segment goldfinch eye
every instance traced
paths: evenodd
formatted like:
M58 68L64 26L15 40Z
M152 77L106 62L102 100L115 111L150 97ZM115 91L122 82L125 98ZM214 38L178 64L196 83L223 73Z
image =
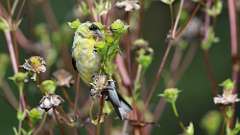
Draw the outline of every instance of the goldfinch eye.
M94 24L92 24L89 28L89 30L94 31L99 30L98 26Z

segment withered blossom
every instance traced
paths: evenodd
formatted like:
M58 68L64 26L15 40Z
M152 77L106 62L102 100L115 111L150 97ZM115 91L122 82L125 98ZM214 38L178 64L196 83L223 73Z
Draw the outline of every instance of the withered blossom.
M39 74L39 73L47 71L46 70L46 63L44 59L42 57L38 56L32 56L28 59L25 59L25 63L20 67L22 67L26 70L31 72Z
M64 100L61 96L53 94L49 95L43 96L41 100L40 101L39 107L47 112L51 109L52 109L59 106L60 104L64 102Z
M227 105L235 103L240 101L240 100L237 96L237 94L234 94L227 92L224 91L222 95L218 95L215 97L214 98L214 103L217 104Z
M90 93L91 96L99 96L101 95L101 91L107 87L107 76L105 75L98 74L93 77L93 82L89 84L92 86Z
M58 87L59 86L63 86L70 87L70 84L73 83L74 79L73 81L73 77L70 73L63 69L60 69L56 71L53 73L54 78L56 79Z
M120 8L124 8L125 11L128 12L136 10L139 10L140 8L139 1L137 0L123 0L125 1L118 2L116 3L116 7Z

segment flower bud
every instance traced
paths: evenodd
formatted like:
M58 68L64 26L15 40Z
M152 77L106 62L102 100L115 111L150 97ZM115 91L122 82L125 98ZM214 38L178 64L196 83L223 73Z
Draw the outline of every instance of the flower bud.
M24 83L27 81L28 73L20 72L16 73L14 76L10 77L9 78L9 79L14 81L15 84L19 87L23 87Z
M163 97L166 101L172 103L176 102L176 101L178 97L179 92L181 91L176 88L168 88L164 90L163 94L158 95L162 97Z
M43 81L40 85L40 90L44 93L52 94L55 93L56 87L56 82L52 80L47 80Z
M110 28L111 30L111 31L118 34L122 34L126 32L128 27L129 26L127 26L119 19L115 21L111 24Z

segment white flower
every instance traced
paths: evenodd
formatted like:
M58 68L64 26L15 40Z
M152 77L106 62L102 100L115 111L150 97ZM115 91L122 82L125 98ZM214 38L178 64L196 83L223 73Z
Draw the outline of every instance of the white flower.
M123 9L127 12L135 10L139 10L140 8L140 6L138 0L123 0L125 1L117 2L116 5L118 8L125 8Z
M231 94L224 92L223 95L218 95L215 97L214 98L214 103L217 104L227 105L232 104L236 102L239 102L240 100L238 97L237 99L237 94Z

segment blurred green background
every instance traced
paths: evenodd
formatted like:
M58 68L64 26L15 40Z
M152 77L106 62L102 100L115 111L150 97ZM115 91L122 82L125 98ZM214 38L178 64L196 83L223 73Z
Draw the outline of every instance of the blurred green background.
M199 48L195 57L192 63L177 85L178 88L182 91L177 102L177 106L181 117L186 126L191 120L195 127L196 135L200 135L204 134L203 130L200 127L200 120L208 111L217 109L212 100L209 80L207 79L207 75L203 60L203 51ZM153 78L157 70L165 48L166 47L164 42L170 26L170 18L168 7L159 1L153 1L144 14L143 29L143 38L147 40L154 49L155 54L153 63L146 73L146 84L148 84L155 78ZM217 83L221 83L224 80L231 77L231 65L229 31L228 15L226 7L224 7L222 14L217 18L215 30L217 35L220 39L220 43L214 44L210 51L210 62L213 67L214 75ZM160 126L158 127L154 127L153 135L175 135L181 133L171 108L167 104L167 106L159 122ZM16 113L1 97L0 102L0 135L9 135L13 134L12 126L17 126ZM73 18L68 16L71 14L75 1L71 0L51 0L51 4L54 12L59 23L65 23ZM39 6L35 5L34 8L36 12L34 16L34 25L45 21L41 10L39 10ZM31 37L28 26L27 17L25 16L26 12L24 12L22 23L20 27L27 36ZM0 33L0 52L7 52L6 44L3 33ZM156 91L156 94L161 93L165 87L162 79ZM159 98L156 95L152 101L152 108ZM12 75L12 72L10 64L6 78ZM23 62L25 55L21 55L21 61ZM167 64L166 69L170 68ZM69 43L69 48L72 46ZM32 96L38 96L33 94ZM34 99L36 97L30 97ZM218 89L221 90L220 86Z

